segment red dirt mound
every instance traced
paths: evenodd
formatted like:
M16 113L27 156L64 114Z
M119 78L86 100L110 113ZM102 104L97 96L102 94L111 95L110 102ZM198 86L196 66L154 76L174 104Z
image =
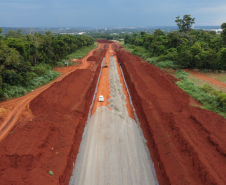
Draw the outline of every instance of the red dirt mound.
M226 119L213 112L189 105L189 96L179 88L159 69L152 65L145 62L141 63L140 58L120 49L117 53L118 60L122 65L125 76L133 101L136 102L135 107L145 136L148 141L147 143L152 157L160 185L167 184L179 185L184 184L188 185L213 184L226 184L226 123Z
M60 81L53 84L51 87L44 91L30 102L30 108L34 115L34 119L28 121L20 128L6 137L0 144L0 183L5 185L12 184L68 184L76 158L87 118L88 112L93 96L100 69L101 69L101 62L106 51L104 50L98 50L94 55L97 59L98 66L96 66L96 70L92 71L88 69L78 69ZM54 172L53 176L49 175L49 171Z
M114 42L106 39L100 40L97 39L96 41L99 43L114 43Z
M96 58L94 56L90 56L87 60L88 61L96 61Z
M113 43L115 44L112 44L112 48L114 49L118 49L125 48L123 46L117 43Z

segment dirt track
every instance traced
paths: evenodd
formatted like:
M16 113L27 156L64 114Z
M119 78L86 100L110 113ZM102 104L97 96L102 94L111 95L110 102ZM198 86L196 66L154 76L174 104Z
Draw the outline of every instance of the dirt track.
M226 157L226 120L219 115L210 111L190 106L189 105L189 96L180 89L156 67L147 63L141 61L141 59L122 50L117 51L118 60L122 65L133 100L136 104L136 111L138 114L145 137L148 141L148 145L152 158L154 162L159 184L198 184L226 184ZM115 44L113 48L119 48Z
M189 70L185 69L187 70L183 70L190 73L198 77L208 81L219 86L226 88L226 84L222 82L209 77L203 75L199 73Z

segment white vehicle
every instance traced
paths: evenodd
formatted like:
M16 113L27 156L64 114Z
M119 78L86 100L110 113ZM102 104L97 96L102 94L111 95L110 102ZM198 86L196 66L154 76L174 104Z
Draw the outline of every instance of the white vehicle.
M99 98L99 102L103 102L104 100L104 99L103 95L100 95Z

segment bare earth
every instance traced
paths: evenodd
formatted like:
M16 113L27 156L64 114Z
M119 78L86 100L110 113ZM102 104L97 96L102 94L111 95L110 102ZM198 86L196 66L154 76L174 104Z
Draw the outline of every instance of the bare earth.
M145 149L145 139L141 136L139 128L134 119L129 117L126 105L126 96L124 95L122 86L118 72L117 67L116 59L111 56L110 63L109 75L111 98L107 100L110 102L109 107L105 106L98 107L95 113L92 115L91 120L86 127L80 147L72 177L69 184L72 185L105 185L109 184L116 185L136 185L140 184L145 185L154 185L159 183L156 179L155 171L151 168L152 162L148 157L149 155Z

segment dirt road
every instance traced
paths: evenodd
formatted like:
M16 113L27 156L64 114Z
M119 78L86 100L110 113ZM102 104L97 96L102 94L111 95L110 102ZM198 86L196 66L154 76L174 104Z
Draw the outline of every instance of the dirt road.
M186 69L187 70L183 70L190 73L200 78L208 81L219 86L226 88L226 84L222 82L209 77L203 75L199 73Z
M110 61L110 65L109 69L105 68L103 70L102 77L98 87L99 91L98 94L104 94L105 102L98 102L98 95L95 101L95 111L92 116L90 121L86 127L82 142L81 143L79 153L75 165L75 167L69 185L86 185L90 184L95 185L104 185L108 184L117 185L135 185L139 184L146 185L153 185L158 184L154 168L152 168L153 164L148 152L145 148L145 140L140 132L138 124L130 117L126 106L128 98L123 90L123 83L120 82L120 75L118 66L119 66L112 54L111 45L105 57L106 61ZM105 86L108 80L110 87Z

